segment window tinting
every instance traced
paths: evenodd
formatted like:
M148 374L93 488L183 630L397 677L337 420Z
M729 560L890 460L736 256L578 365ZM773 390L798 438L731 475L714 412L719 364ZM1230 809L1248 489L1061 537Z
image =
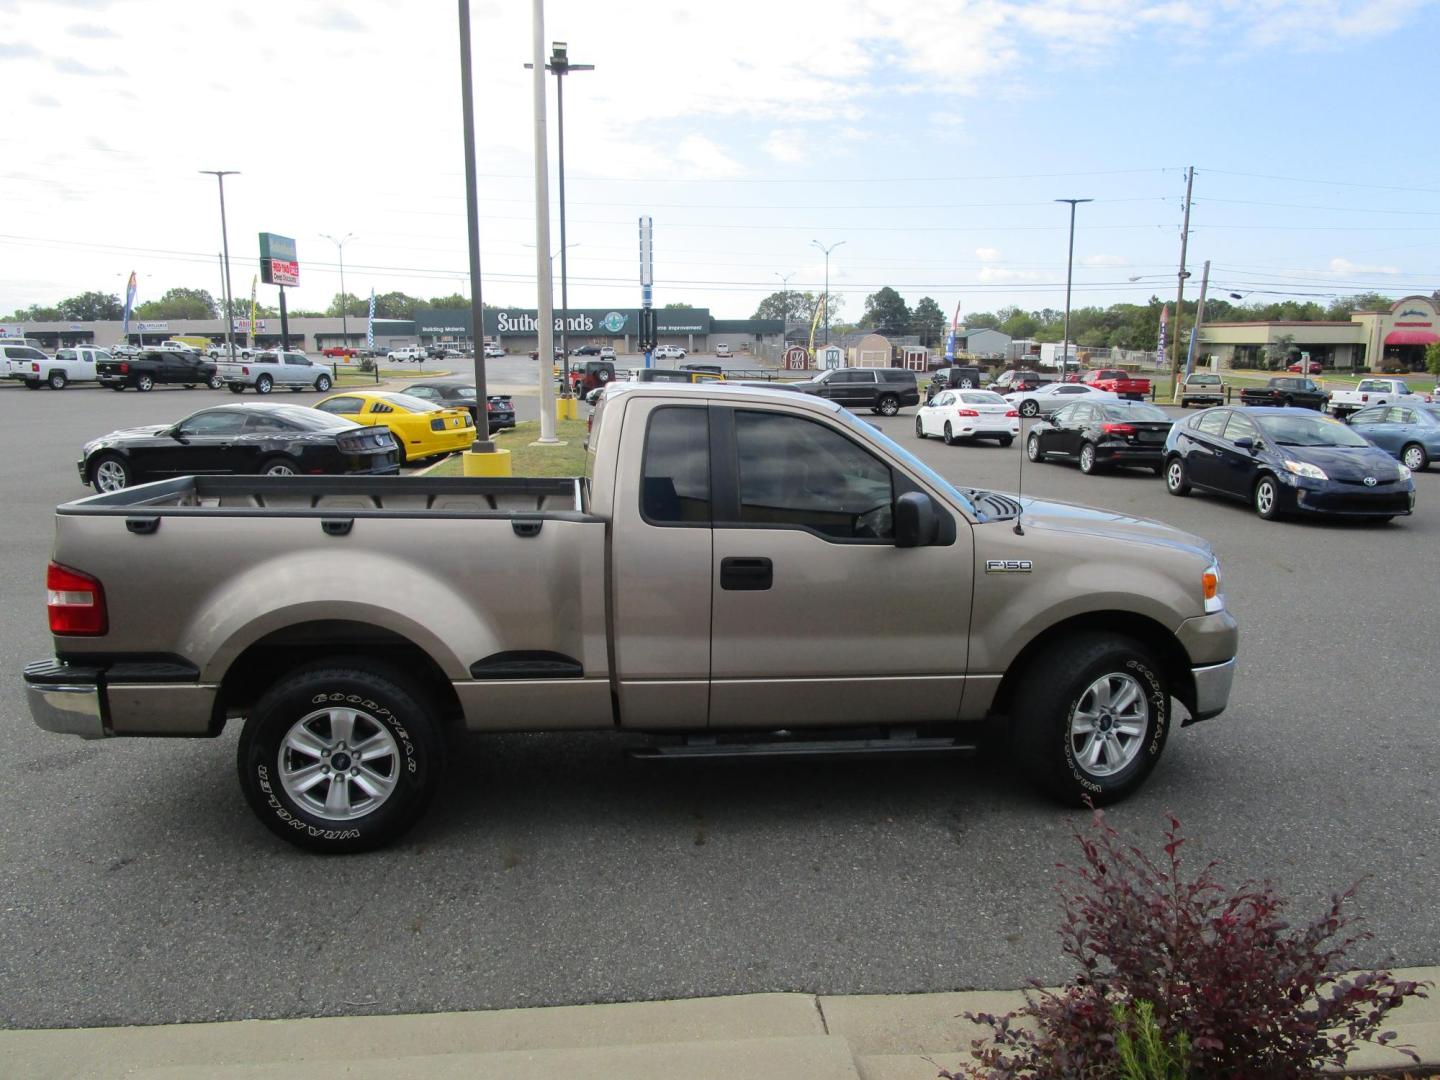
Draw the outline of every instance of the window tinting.
M1385 422L1386 409L1382 408L1371 408L1357 412L1350 417L1349 422L1352 426L1366 426Z
M243 428L247 417L243 413L227 411L223 412L217 411L197 414L183 421L178 429L179 433L188 436L204 436L234 434L239 433Z
M735 416L741 521L748 524L785 525L809 529L837 539L888 539L893 536L893 480L890 469L845 436L817 422L778 413L739 411Z
M1151 422L1156 421L1169 421L1170 417L1160 409L1153 406L1142 404L1114 404L1101 406L1106 417L1110 419Z
M1191 423L1192 427L1209 435L1220 436L1231 411L1227 410L1211 410L1200 414Z
M1249 418L1238 412L1232 412L1224 430L1223 437L1232 442L1242 438L1249 438L1257 441L1260 437L1260 432Z
M358 414L363 410L364 400L356 397L340 397L318 403L315 408L322 411L334 414L347 415Z
M708 408L693 406L664 406L653 411L648 423L642 472L641 508L644 519L657 524L709 524L711 520Z
M246 421L244 429L246 433L285 432L294 430L292 426L275 414L269 413L256 413L250 415Z
M989 391L967 391L958 395L960 400L967 404L1006 405L1004 397Z

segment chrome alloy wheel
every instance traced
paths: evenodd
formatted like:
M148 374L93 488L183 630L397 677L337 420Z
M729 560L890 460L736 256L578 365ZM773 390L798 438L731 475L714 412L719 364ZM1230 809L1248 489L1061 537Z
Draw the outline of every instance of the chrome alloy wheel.
M282 463L276 463L268 467L265 471L265 475L274 476L291 476L295 475L294 469L290 465Z
M94 484L101 492L108 493L119 491L126 487L127 479L125 467L118 461L111 459L107 459L96 466L94 473Z
M1112 776L1129 766L1140 752L1150 728L1150 708L1144 689L1137 679L1128 674L1116 672L1101 676L1087 688L1072 711L1068 727L1070 747L1077 764L1088 774L1095 777Z
M390 797L399 778L401 763L399 747L389 729L364 712L350 708L330 707L315 711L295 722L281 744L278 755L279 778L287 795L299 806L315 817L334 822L349 821L374 812Z

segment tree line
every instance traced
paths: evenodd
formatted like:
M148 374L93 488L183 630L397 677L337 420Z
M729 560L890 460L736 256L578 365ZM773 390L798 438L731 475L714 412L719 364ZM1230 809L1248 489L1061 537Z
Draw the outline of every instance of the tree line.
M119 295L91 291L61 300L52 305L37 304L17 309L5 318L18 322L56 322L117 321L123 319L124 305ZM208 290L177 287L168 290L159 298L135 305L132 320L201 320L222 318L222 306ZM417 308L469 308L470 300L458 293L426 299L395 291L375 295L376 318L412 320ZM289 307L288 314L295 317L366 317L369 311L370 297L336 293L324 311ZM249 295L233 297L232 316L249 319L251 311ZM277 318L279 313L276 306L258 302L255 308L256 318ZM493 310L495 305L483 304L484 310Z

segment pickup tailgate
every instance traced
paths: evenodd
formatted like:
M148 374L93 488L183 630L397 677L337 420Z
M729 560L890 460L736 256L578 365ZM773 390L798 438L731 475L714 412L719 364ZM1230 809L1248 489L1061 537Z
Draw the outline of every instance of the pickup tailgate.
M163 655L197 671L198 685L212 693L239 656L258 642L294 643L295 651L354 637L394 642L398 658L407 643L420 649L452 685L469 726L486 729L611 726L612 719L605 607L605 523L584 513L581 484L571 479L510 479L186 477L81 500L57 508L55 561L97 578L103 587L109 630L80 642L90 664ZM115 734L148 734L140 700L131 711L110 704ZM205 734L211 715L203 709L176 722L175 734ZM77 638L55 638L57 653L77 651Z

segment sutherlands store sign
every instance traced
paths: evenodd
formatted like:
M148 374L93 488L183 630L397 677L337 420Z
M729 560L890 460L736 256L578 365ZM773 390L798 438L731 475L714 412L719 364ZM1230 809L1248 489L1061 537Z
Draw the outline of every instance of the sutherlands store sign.
M614 336L635 335L638 329L638 313L637 309L620 308L616 309L572 309L554 316L554 332L572 335ZM506 309L484 311L485 336L532 336L537 333L539 322L535 309ZM470 335L470 311L463 309L418 309L415 313L416 332L420 335ZM660 334L710 333L712 323L710 309L661 309L657 311L657 329Z

